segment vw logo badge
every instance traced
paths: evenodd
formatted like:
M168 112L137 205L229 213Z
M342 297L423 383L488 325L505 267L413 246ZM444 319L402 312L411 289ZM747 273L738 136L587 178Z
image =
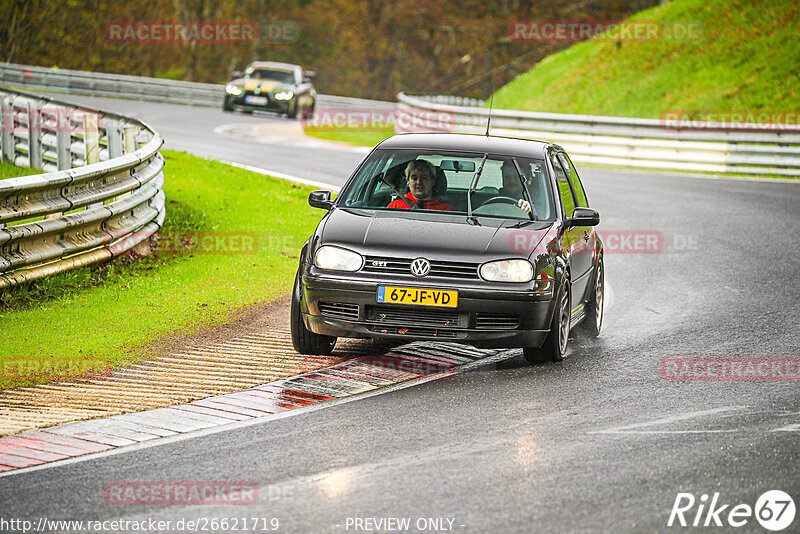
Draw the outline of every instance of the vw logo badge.
M431 267L429 261L424 258L416 258L411 264L410 270L413 275L419 277L423 277L427 275L430 271Z

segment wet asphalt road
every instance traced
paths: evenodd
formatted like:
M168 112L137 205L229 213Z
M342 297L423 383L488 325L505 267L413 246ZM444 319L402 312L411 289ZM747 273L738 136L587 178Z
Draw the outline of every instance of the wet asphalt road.
M661 379L658 365L665 357L786 358L800 355L798 336L800 184L705 179L681 176L585 169L581 172L592 204L602 215L601 229L618 238L634 230L661 233L664 248L654 253L606 253L606 281L612 289L602 336L595 341L574 337L567 359L557 364L530 366L513 350L505 361L455 377L200 436L188 436L0 478L0 513L4 518L102 520L195 520L205 518L278 518L280 532L402 532L395 523L368 523L364 520L410 519L409 531L452 532L663 532L689 530L666 526L678 493L718 495L718 505L730 505L719 517L725 527L698 529L715 532L768 532L753 518L736 530L727 524L729 509L742 503L752 506L765 490L781 489L800 502L800 394L798 381L690 382ZM273 120L196 108L102 100L110 108L137 112L168 138L168 146L297 175L331 183L347 175L361 156L358 152L238 141L208 134L224 122ZM258 485L258 503L248 505L186 506L119 506L104 503L103 486L115 481L240 481ZM698 509L697 504L684 515L691 524ZM800 532L800 517L785 532Z

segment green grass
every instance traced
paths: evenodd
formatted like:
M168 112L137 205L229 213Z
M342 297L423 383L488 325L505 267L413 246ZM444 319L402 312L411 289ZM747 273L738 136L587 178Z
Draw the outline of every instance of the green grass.
M43 170L21 167L5 162L0 161L0 180L10 178L26 175L40 174L44 172Z
M176 253L167 245L177 243L176 239L160 239L159 253L134 262L124 261L65 273L0 292L0 389L73 377L89 371L95 372L142 358L137 348L163 334L192 331L205 324L224 322L237 309L289 293L297 265L297 254L323 213L307 205L308 187L246 171L179 152L162 151L166 159L164 191L168 200L166 221L160 235L186 237L186 232L258 239L255 250L238 253L201 253L196 250Z
M368 146L373 147L386 138L395 134L393 125L386 125L380 125L375 129L366 130L362 129L342 127L334 128L324 127L308 126L304 128L304 133L310 136L325 140L340 142L360 146Z
M683 42L653 41L612 41L600 38L578 44L546 58L535 67L495 93L494 104L496 108L549 112L656 118L666 111L800 110L800 42L797 38L800 4L790 0L675 0L632 16L629 21L651 21L687 23L702 26L702 38Z

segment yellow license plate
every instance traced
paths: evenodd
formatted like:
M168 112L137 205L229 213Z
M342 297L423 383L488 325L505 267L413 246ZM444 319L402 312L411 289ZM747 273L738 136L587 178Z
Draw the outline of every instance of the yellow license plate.
M443 290L424 288L415 288L388 286L378 286L377 295L377 302L386 303L430 306L451 307L457 307L458 297L458 290Z

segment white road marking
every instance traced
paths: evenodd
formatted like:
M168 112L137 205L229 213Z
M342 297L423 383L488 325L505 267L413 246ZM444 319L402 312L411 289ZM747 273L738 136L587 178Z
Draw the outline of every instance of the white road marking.
M746 409L748 406L731 406L707 410L680 414L650 421L603 430L587 432L590 434L632 434L636 433L649 434L663 434L667 433L672 434L717 433L730 432L735 430L678 430L674 431L654 430L649 430L645 428L660 425L702 417L727 412Z
M771 430L771 432L800 432L800 423L793 423L795 424L791 424L775 429Z

